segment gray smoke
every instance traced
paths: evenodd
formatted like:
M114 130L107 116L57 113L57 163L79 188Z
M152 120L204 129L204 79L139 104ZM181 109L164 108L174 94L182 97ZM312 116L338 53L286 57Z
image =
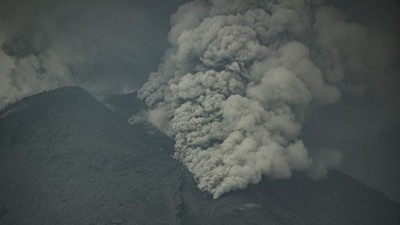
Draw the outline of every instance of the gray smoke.
M86 1L64 0L57 1L43 0L0 0L0 109L19 99L42 91L73 84L82 86L90 91L106 93L125 93L137 89L145 82L147 74L155 69L167 45L168 19L170 15L182 1L177 0L161 3L157 0L142 1L138 0L121 1L101 0L90 0Z
M328 169L337 166L342 154L336 150L324 149L309 151L303 143L301 136L302 128L314 110L339 101L343 93L361 96L386 82L389 65L394 62L396 41L389 36L361 25L347 22L345 16L338 10L326 5L322 1L290 0L281 1L239 0L197 0L181 6L172 17L169 38L171 48L167 50L157 72L151 74L148 81L139 92L139 96L150 106L149 119L176 140L175 157L184 163L196 179L199 189L210 192L216 198L229 191L244 188L261 180L263 175L277 179L290 177L294 171L304 171L316 178L326 175Z
M27 53L26 55L20 56L15 55L15 51L22 51L17 49L20 46L8 46L4 44L4 37L0 37L0 43L3 47L0 51L0 109L11 103L23 97L46 90L71 84L71 73L65 65L64 57L60 57L57 52L50 49L46 49L38 54ZM25 46L21 46L21 48L25 48Z

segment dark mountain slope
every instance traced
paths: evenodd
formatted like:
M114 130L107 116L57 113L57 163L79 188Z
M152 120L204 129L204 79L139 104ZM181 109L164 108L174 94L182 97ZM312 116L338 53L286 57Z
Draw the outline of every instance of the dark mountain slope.
M216 201L206 198L192 188L182 191L185 201L185 224L287 224L330 224L334 225L359 224L399 224L400 218L400 209L398 204L390 200L381 193L364 185L356 180L338 171L331 171L328 177L317 182L298 174L288 180L274 181L264 181L243 191L239 191L226 194Z
M192 177L179 163L170 157L173 147L173 141L159 132L148 132L148 125L139 123L130 126L126 121L126 117L113 111L96 101L94 97L79 87L67 87L44 93L24 99L0 112L0 224L70 224L134 224L138 225L173 224L193 225L226 224L382 224L400 224L400 207L381 193L337 171L331 171L328 177L320 181L313 181L299 174L288 180L278 181L264 181L245 190L226 194L214 201L209 194L198 191Z
M26 99L13 106L14 112L4 117L0 121L0 224L106 224L123 222L127 224L174 224L176 217L175 205L176 191L179 184L180 165L166 154L159 154L159 147L168 144L170 149L173 143L167 138L155 142L138 127L128 125L125 120L120 120L107 108L100 104L89 94L80 88L71 87L40 94Z

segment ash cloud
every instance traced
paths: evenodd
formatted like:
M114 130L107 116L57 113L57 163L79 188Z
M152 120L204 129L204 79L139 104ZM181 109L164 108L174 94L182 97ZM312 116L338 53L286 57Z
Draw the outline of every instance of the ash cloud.
M1 0L0 8L0 109L21 98L41 91L72 84L78 84L93 92L122 93L141 87L150 71L154 71L166 47L170 45L156 73L152 74L140 92L151 108L148 118L177 141L176 157L184 162L194 174L202 190L213 190L214 196L255 183L263 176L278 179L290 176L295 171L303 171L314 177L322 177L329 168L336 167L400 201L398 135L400 130L399 71L398 43L400 30L397 24L399 5L398 1L352 0L300 1L195 1L182 5L171 18L168 36L168 17L184 0L158 1L123 0L78 1L72 0L53 1Z
M256 184L265 176L275 179L289 178L295 171L303 171L317 178L325 175L328 169L337 166L343 154L339 151L323 148L310 150L304 145L302 131L304 126L317 110L339 102L343 95L355 96L378 95L382 91L381 85L388 82L392 73L391 66L396 60L397 40L385 33L347 20L346 16L337 9L323 2L295 0L285 1L196 0L181 6L172 17L169 38L171 48L167 50L157 72L151 73L149 79L139 91L139 95L151 107L150 118L159 127L176 140L175 157L183 162L193 174L201 190L210 192L216 199L228 191L245 188L250 184Z
M83 1L67 0L57 1L41 0L37 1L17 0L2 0L0 6L0 109L23 97L46 90L69 85L80 85L92 91L112 94L129 92L138 88L144 83L148 73L156 68L160 57L167 46L168 20L169 16L182 1L159 2L154 0L144 2L136 0L124 1L112 1L108 0L92 1Z

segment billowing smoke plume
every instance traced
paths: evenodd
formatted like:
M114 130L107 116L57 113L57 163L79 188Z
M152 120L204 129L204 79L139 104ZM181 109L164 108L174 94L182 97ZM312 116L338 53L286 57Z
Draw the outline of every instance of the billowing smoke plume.
M278 179L290 177L294 171L305 171L316 178L325 175L328 169L338 164L340 160L340 152L333 150L308 151L301 138L302 127L313 110L339 101L342 93L361 95L373 84L385 79L386 68L393 62L394 53L391 49L395 43L391 38L360 25L346 22L346 18L338 11L321 3L302 0L265 1L257 0L197 0L180 7L171 20L172 27L169 36L171 46L157 72L151 74L148 81L138 93L152 109L148 118L176 140L175 157L183 162L194 176L200 189L212 193L215 199L232 190L242 189L261 180L263 175ZM381 74L378 79L374 74Z

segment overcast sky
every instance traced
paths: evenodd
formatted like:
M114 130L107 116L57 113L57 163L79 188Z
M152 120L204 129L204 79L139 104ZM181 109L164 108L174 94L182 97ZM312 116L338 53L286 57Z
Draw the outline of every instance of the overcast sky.
M78 84L94 92L109 93L126 93L140 88L146 81L149 73L155 71L169 45L167 40L170 27L169 17L185 0L149 0L145 1L135 0L58 1L46 0L1 0L0 5L0 108L25 96L47 89L73 84ZM310 120L301 133L308 148L329 148L340 149L343 153L341 169L368 184L379 189L400 203L400 153L399 88L400 82L398 49L394 49L397 59L391 68L393 72L388 81L376 86L374 94L355 97L344 95L339 103L319 109ZM388 35L398 42L400 33L399 24L400 10L398 1L350 0L327 0L346 14L349 21L358 23Z

